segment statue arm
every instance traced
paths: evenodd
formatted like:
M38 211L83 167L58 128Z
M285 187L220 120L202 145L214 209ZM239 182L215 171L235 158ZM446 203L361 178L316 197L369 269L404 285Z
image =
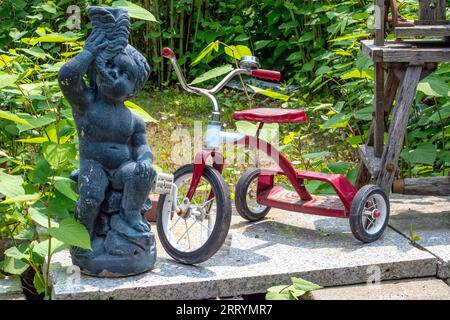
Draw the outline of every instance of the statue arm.
M85 43L84 50L61 67L58 77L59 85L64 95L74 107L83 108L87 105L87 101L88 91L83 79L84 74L86 74L90 65L95 59L96 55L108 45L108 43L105 39L105 35L102 31L94 30L87 39Z
M84 82L83 77L94 59L94 55L86 49L62 66L59 72L58 79L59 85L64 95L73 106L84 107L86 103L87 88Z
M140 117L133 115L135 124L135 130L132 139L132 147L133 157L137 162L148 161L151 163L153 162L153 156L149 146L148 145L147 140L146 129L144 121Z

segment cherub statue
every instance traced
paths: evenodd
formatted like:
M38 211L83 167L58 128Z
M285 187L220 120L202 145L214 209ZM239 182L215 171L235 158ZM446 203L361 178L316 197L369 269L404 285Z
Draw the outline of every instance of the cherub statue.
M58 79L61 90L71 106L79 137L80 167L78 174L78 188L80 197L76 209L76 218L85 225L90 235L93 251L88 251L77 248L72 249L72 260L86 273L105 276L135 274L145 271L153 267L155 251L153 235L147 222L141 213L141 209L148 196L156 174L152 165L153 157L146 138L146 127L144 121L124 106L124 101L134 97L143 87L149 75L150 69L146 59L134 48L128 44L130 23L127 11L123 9L100 7L88 7L88 14L94 28L85 43L84 50L69 61L60 70ZM119 208L117 212L102 213L102 205L107 194L122 192ZM140 259L129 264L127 259ZM89 80L87 85L83 79L85 74Z

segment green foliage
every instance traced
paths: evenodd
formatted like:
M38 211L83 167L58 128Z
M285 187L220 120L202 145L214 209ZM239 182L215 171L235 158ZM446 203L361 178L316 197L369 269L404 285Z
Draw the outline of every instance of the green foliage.
M272 287L267 290L266 300L302 300L312 291L318 290L322 288L322 287L318 285L300 278L291 277L292 285L280 285Z
M3 2L0 11L1 24L0 29L0 234L0 241L9 238L14 245L5 251L5 260L0 262L1 272L20 275L30 268L35 272L33 281L36 291L48 298L50 293L48 272L52 254L69 246L75 246L85 249L91 249L89 235L84 226L74 220L74 209L78 196L74 189L74 184L69 178L71 171L78 168L76 130L70 106L61 93L56 79L59 69L65 62L82 49L88 31L86 24L81 31L70 31L66 24L67 16L65 11L70 2L66 0L57 1L21 0ZM150 12L126 1L115 1L114 6L127 6L132 16L150 21L155 20ZM156 122L143 108L128 100L125 105L149 122ZM96 4L89 1L79 1L78 5Z

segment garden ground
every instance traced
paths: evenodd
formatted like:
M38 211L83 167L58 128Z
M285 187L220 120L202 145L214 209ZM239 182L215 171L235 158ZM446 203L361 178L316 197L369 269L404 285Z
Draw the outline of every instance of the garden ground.
M374 297L374 291L383 293L377 296L382 299L423 298L426 291L432 299L450 299L449 291L440 282L423 280L422 278L437 278L448 279L450 275L450 199L441 197L413 197L393 195L391 199L392 213L389 227L380 240L370 244L362 244L353 238L347 220L305 215L286 211L274 210L261 222L250 224L235 215L232 224L230 246L226 246L210 260L197 266L187 266L176 263L160 247L158 253L159 257L155 269L148 273L134 277L115 279L101 279L83 276L78 279L67 269L71 264L68 252L62 252L55 255L52 267L53 299L200 299L232 297L265 293L270 286L288 284L293 276L314 282L324 287L330 287L381 282L392 280L402 280L401 285L360 286L349 291L362 293L361 299ZM327 295L327 288L312 293L318 299ZM415 279L420 281L402 283L405 279ZM345 298L340 292L336 297Z

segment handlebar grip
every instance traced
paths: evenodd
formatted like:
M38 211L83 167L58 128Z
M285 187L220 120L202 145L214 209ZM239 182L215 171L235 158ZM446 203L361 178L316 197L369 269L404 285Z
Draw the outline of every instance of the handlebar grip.
M171 59L175 57L175 54L170 48L166 47L162 50L161 56L166 58Z
M276 71L261 69L251 70L251 75L258 78L279 82L281 78L280 72Z

